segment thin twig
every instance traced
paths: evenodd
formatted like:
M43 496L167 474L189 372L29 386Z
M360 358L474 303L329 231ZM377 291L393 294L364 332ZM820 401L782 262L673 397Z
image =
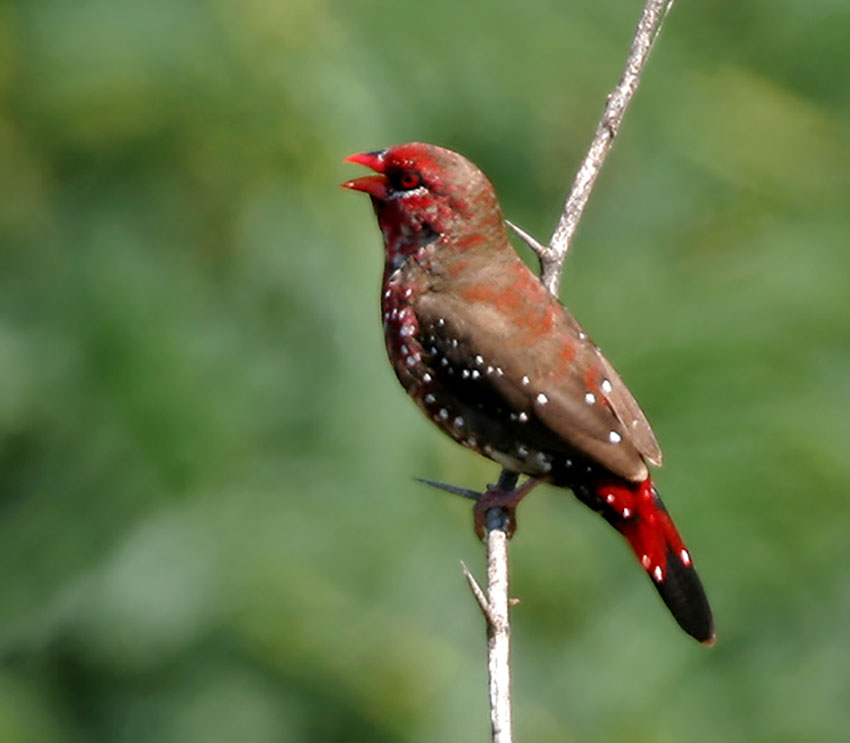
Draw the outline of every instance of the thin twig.
M509 567L508 544L509 513L503 508L491 508L486 515L487 593L488 673L492 743L511 743L512 739L510 676ZM503 468L497 486L500 490L509 491L516 487L519 474Z
M626 110L637 89L644 68L664 20L673 5L673 0L647 0L634 36L623 74L618 84L608 97L607 104L587 154L577 174L557 226L546 249L539 253L543 283L553 295L558 296L565 258L598 175L619 130Z
M503 509L494 508L487 511L487 526L486 543L487 551L488 615L488 670L491 731L493 743L512 743L511 680L510 667L509 574L507 519Z
M487 593L485 593L465 563L461 562L462 571L486 621L488 641L488 672L492 743L512 743L510 680L510 646L509 607L519 602L509 598L509 565L508 550L511 514L507 508L497 506L486 510L485 538L487 557ZM489 485L485 494L440 482L415 477L419 482L462 497L477 500L494 491L509 493L516 490L519 474L503 468L497 485ZM537 481L531 479L518 492L530 489Z
M598 175L619 130L626 110L637 89L645 65L663 22L673 5L673 0L647 0L633 39L621 79L610 95L587 154L576 176L559 221L548 246L544 246L528 233L508 221L509 226L536 252L540 260L542 281L553 296L558 296L566 255ZM487 598L464 565L465 574L487 620L488 630L488 665L492 743L511 743L510 649L509 598L508 522L505 509L495 508L487 511L487 531L486 536L488 585ZM517 474L503 469L498 486L512 489L516 486Z

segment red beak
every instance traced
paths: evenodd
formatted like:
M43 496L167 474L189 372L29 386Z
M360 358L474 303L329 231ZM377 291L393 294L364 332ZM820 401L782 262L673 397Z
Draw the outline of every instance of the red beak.
M387 190L387 178L383 175L384 169L384 164L383 160L385 151L378 151L355 154L345 158L345 162L349 162L364 165L376 171L379 175L366 176L348 181L342 184L342 187L367 193L374 198L382 199L386 198Z
M384 173L384 160L385 150L380 150L371 152L359 153L346 157L344 161L364 165L379 173Z

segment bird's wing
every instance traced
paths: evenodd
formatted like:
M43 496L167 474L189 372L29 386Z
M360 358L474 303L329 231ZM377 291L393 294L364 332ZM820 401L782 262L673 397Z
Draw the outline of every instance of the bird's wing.
M607 379L611 385L599 390L609 404L613 412L622 425L628 432L630 440L638 450L651 464L661 467L663 459L662 452L650 424L641 408L613 366L583 330L576 320L566 308L562 308L566 321L570 328L572 335L576 337L585 349L592 352L602 371L603 379Z
M562 305L552 298L524 306L507 305L483 296L476 302L462 295L427 293L420 298L415 308L424 344L431 352L430 365L448 387L466 386L459 398L486 400L493 413L505 417L504 426L514 426L521 441L522 427L509 421L509 414L525 413L530 432L541 424L553 434L550 440L563 442L569 448L578 450L616 474L631 480L643 480L648 474L644 459L660 465L661 453L647 420L617 373Z

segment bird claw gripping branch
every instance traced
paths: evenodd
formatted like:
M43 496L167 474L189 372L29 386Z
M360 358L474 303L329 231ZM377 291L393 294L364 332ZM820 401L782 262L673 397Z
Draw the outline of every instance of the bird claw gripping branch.
M522 486L511 489L504 489L497 484L488 486L488 488L476 502L473 510L475 531L480 540L484 541L487 522L487 512L492 508L503 508L507 513L507 524L506 533L509 540L516 531L516 508L520 502L540 481L530 477Z
M521 501L540 481L531 477L520 487L509 487L501 482L494 484L489 484L486 490L482 493L440 482L420 478L416 478L418 482L476 501L473 510L475 533L484 542L487 523L487 513L492 507L506 510L507 520L506 534L509 540L516 531L516 508Z
M344 187L369 194L386 244L381 306L388 356L400 383L426 416L455 441L495 461L508 471L532 478L517 490L491 489L475 503L476 531L481 535L486 508L506 505L511 513L518 500L540 479L570 490L623 535L673 616L683 629L702 643L714 643L713 616L691 557L655 489L647 465L661 466L661 451L647 419L615 370L566 308L552 296L512 249L493 187L481 171L461 155L433 145L414 143L348 157L348 161L370 167L376 174L348 181Z

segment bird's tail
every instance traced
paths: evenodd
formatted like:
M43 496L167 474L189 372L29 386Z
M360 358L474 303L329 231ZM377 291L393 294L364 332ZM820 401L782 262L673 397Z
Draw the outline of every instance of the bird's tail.
M655 587L675 619L685 632L706 645L714 645L715 633L712 613L701 582L694 568L692 558L649 477L638 484L618 479L596 483L592 498L586 491L579 496L597 510L626 538L640 563L649 575Z

